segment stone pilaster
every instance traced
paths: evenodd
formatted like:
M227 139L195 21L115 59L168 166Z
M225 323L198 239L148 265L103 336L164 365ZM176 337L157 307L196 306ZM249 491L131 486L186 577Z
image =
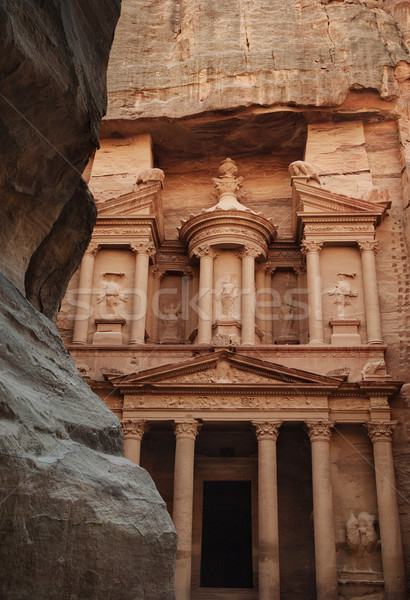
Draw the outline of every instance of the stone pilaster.
M392 449L392 439L396 422L382 422L374 423L370 422L365 424L369 436L373 444L374 462L377 496L380 537L385 589L385 600L406 600L406 591L405 574L397 497Z
M265 281L266 263L256 264L256 279L255 283L256 287L256 323L259 328L262 332L262 343L266 343L267 339L266 320L266 295Z
M259 554L259 600L280 600L279 548L278 514L277 491L277 474L276 443L281 422L262 422L254 421L258 443L258 524Z
M174 487L173 522L178 535L175 578L175 588L176 600L190 600L192 551L192 522L193 500L194 464L195 440L201 426L195 419L187 419L175 422L176 447L175 452Z
M319 254L323 246L323 242L308 241L304 241L302 245L302 250L306 256L307 272L308 299L309 317L309 343L315 345L324 343L323 332L322 299L322 289L320 269L320 261Z
M332 423L325 421L314 422L310 421L306 423L311 444L314 529L317 600L338 600L338 591L335 532L333 502L330 463L330 444Z
M149 261L154 249L152 245L147 241L131 244L131 248L136 254L134 284L134 291L132 313L131 330L129 344L145 344L145 333L147 309L148 276L149 272Z
M94 259L100 247L96 244L92 243L88 246L81 263L80 272L79 287L77 297L77 304L74 322L73 335L72 344L87 344L88 340L88 334L89 320L91 313L91 306L92 290L94 270Z
M364 296L368 344L382 344L381 322L376 271L375 252L376 254L378 243L375 241L358 242L361 253Z

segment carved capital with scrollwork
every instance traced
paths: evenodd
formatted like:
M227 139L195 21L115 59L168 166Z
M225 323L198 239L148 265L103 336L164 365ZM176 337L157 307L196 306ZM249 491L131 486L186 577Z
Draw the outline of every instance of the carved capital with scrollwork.
M306 265L304 264L298 264L300 265L295 265L292 267L294 271L294 272L298 277L303 276L306 272Z
M374 423L370 422L363 425L367 428L367 433L373 443L380 442L392 442L393 435L394 431L397 421L392 421L390 422L382 422Z
M84 256L95 256L99 250L100 248L99 244L92 242L88 245L88 246L84 254Z
M130 420L122 421L122 425L124 433L124 439L135 439L141 441L144 434L148 428L146 421L142 420L136 421Z
M378 242L374 240L368 240L364 241L358 242L359 247L361 252L370 252L377 253L378 249Z
M194 253L198 258L209 257L213 259L214 259L219 255L218 251L213 248L210 244L202 244L196 248Z
M143 240L135 242L130 243L130 247L132 251L138 254L145 254L149 256L150 257L154 256L155 252L155 248L151 242L149 241L141 241Z
M314 253L319 254L323 246L323 242L311 241L309 241L303 240L301 250L304 255L311 253Z
M188 439L195 440L197 435L203 425L197 421L193 419L191 420L189 419L181 421L176 420L174 421L175 425L175 435L177 439Z
M329 421L306 421L306 425L309 437L311 442L318 441L330 441L331 436L332 432L333 423Z
M258 441L269 440L276 441L279 434L279 430L282 423L282 421L264 422L260 421L251 421L255 428L255 433Z
M154 267L151 272L154 279L156 280L160 280L164 277L166 270L158 267Z
M256 258L260 256L261 252L261 251L256 248L255 247L250 245L245 245L242 250L240 250L236 253L235 254L240 258L250 257L255 259Z

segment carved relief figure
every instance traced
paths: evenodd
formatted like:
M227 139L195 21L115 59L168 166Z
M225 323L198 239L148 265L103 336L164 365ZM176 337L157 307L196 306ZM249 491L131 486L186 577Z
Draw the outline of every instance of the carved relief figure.
M367 552L373 552L379 548L379 541L374 525L376 519L375 515L370 514L365 511L360 512L357 518L354 515L353 511L352 511L346 523L346 537L349 548L360 556Z
M313 166L309 163L305 161L293 161L289 166L289 172L292 177L306 177L308 181L312 179L316 181L320 184L320 179Z
M119 313L119 308L120 302L127 302L128 296L126 292L122 291L118 281L125 273L103 273L103 291L97 295L97 303L101 304L100 313L102 318L116 317L121 316Z
M337 281L334 286L325 292L330 296L334 296L334 303L337 304L337 317L341 319L345 318L345 306L349 303L348 298L353 297L357 297L358 293L356 289L352 289L350 283L349 278L354 278L356 274L354 273L343 273L341 272L337 274Z
M173 302L163 307L162 312L162 323L161 340L180 341L181 317L182 312L181 305Z
M293 311L291 305L286 302L282 302L279 313L279 323L281 335L291 335L295 334L295 320Z
M222 282L222 285L220 289L217 293L216 297L220 304L219 313L221 318L237 318L237 301L239 294L239 290L237 286L232 282L229 276Z

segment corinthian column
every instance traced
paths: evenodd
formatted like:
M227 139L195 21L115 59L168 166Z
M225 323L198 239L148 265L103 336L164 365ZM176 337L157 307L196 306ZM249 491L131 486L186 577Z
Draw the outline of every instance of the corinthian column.
M98 251L99 247L95 244L90 244L87 249L82 260L80 270L79 288L77 298L77 304L75 316L72 344L87 344L88 338L88 331L89 319L91 312L91 302L95 255Z
M258 509L259 571L259 600L280 600L279 550L278 514L277 493L277 477L276 444L281 422L254 422L258 444Z
M242 264L241 316L242 329L241 338L242 344L255 345L255 258L260 254L257 250L251 247L245 247L241 254Z
M132 249L136 254L134 285L131 330L129 344L145 344L145 331L147 308L148 274L149 272L149 258L154 249L148 242L143 242L131 245Z
M368 344L382 344L381 323L376 270L375 255L378 245L376 241L366 241L358 243L361 251L364 297L366 316L366 320Z
M314 537L315 553L317 600L338 600L338 591L337 572L335 531L330 463L330 454L331 422L306 422L311 443L314 529Z
M134 421L130 420L122 422L122 425L124 433L124 457L139 465L140 463L140 456L141 444L144 433L146 432L148 428L145 420Z
M308 300L309 314L309 344L324 344L323 333L322 300L322 290L320 270L320 263L319 254L324 243L311 241L304 241L302 245L302 249L306 255L307 271Z
M176 447L175 452L174 486L173 521L178 536L175 578L175 590L176 600L190 600L192 550L192 521L193 499L194 467L194 460L195 440L201 425L194 418L181 421L175 421Z
M205 245L198 248L195 253L200 259L199 289L198 294L198 329L197 344L210 344L212 336L212 327L213 281L213 262L218 254L210 245Z
M380 534L383 570L384 574L385 600L406 600L405 570L404 566L397 496L392 449L392 441L393 433L396 422L366 423L368 434L373 444L374 461Z

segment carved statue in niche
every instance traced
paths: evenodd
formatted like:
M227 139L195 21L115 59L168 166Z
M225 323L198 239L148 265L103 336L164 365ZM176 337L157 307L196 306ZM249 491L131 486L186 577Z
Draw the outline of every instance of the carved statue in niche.
M216 298L219 303L219 317L221 318L234 319L238 318L237 311L237 302L239 295L239 291L238 287L232 282L230 276L227 276L222 283L220 290L216 293Z
M182 311L180 303L171 302L162 308L161 325L161 331L160 338L163 343L165 341L170 342L177 342L181 341L181 319Z
M291 305L285 301L280 304L281 305L279 313L279 320L280 332L281 336L291 336L296 334L295 327L295 317Z
M360 512L357 518L355 516L352 510L345 526L347 544L350 550L354 552L359 556L363 556L364 554L376 551L380 544L374 525L376 519L375 515L370 514L365 511Z
M127 302L128 296L126 292L122 291L119 282L124 275L124 273L103 273L103 291L98 294L97 299L97 303L100 304L100 314L103 319L108 319L123 316L119 314L119 308L120 302Z
M333 287L327 290L326 293L330 296L334 296L334 303L337 304L337 319L345 319L345 307L349 302L348 298L357 297L358 293L356 289L352 289L349 278L352 279L357 275L354 273L347 273L339 272L337 275L337 280Z

